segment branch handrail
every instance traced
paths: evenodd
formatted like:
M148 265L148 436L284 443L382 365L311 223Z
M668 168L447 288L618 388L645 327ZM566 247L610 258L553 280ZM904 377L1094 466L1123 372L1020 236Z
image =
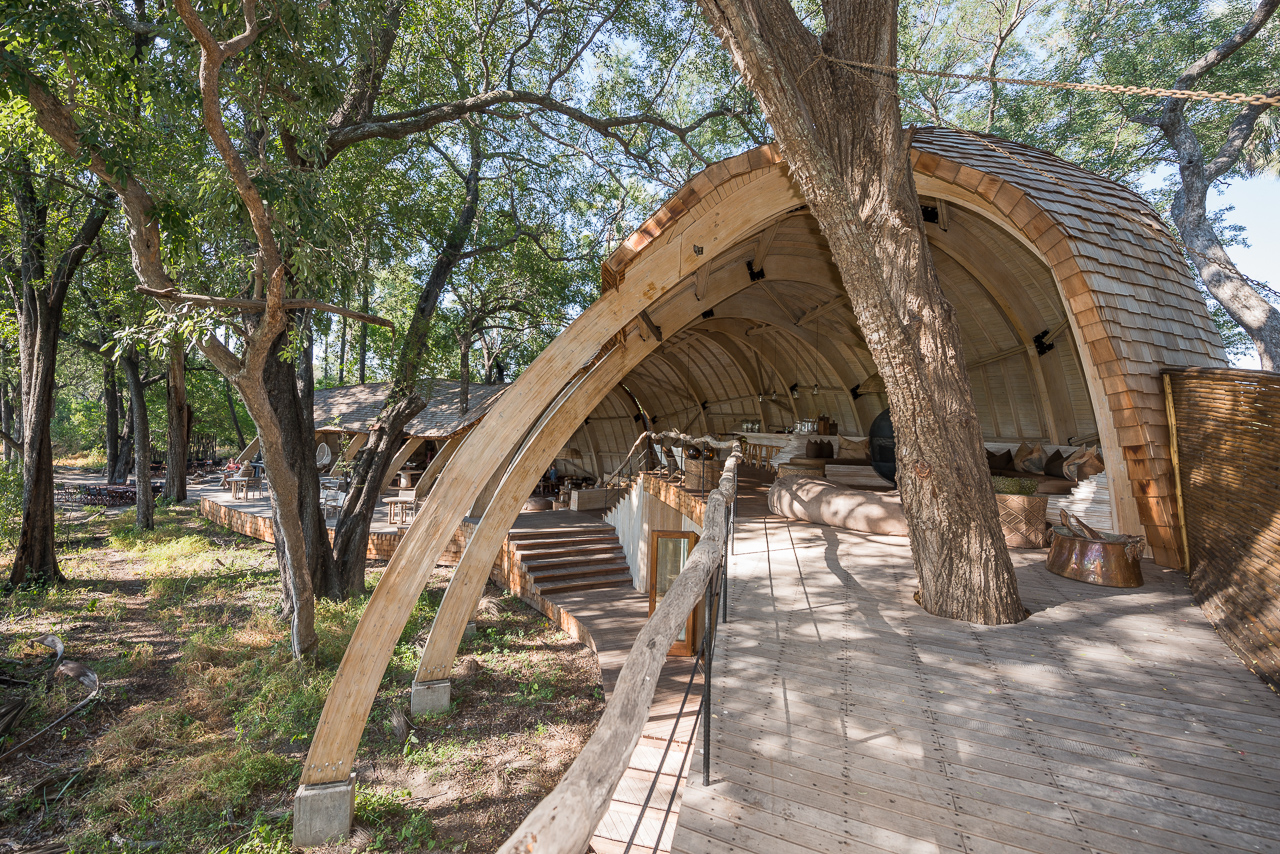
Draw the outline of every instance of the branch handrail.
M642 432L617 468L602 480L601 487L608 487L616 481L640 448L647 447L646 443L656 440L667 439L684 444L702 444L722 449L734 447L737 440L733 439L723 440L707 435L696 438L676 431L657 432L653 431Z
M539 803L511 837L499 848L499 854L578 854L583 851L608 808L615 788L624 773L647 721L658 677L672 643L724 563L731 522L731 510L736 493L736 474L742 447L736 440L731 443L733 449L716 488L707 496L702 537L690 554L677 577L637 637L619 675L618 681L594 734L555 789Z

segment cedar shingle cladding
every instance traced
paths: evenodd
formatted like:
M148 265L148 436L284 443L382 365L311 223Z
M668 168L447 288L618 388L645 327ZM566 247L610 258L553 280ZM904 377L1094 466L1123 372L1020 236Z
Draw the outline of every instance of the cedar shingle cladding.
M469 407L466 416L459 415L459 380L437 379L433 381L431 398L424 409L404 428L407 435L442 441L481 419L508 384L488 385L471 383L468 396ZM367 383L316 390L313 410L315 427L319 431L368 432L369 425L382 409L390 383Z
M939 128L923 128L913 131L911 158L915 174L941 181L1023 239L1049 266L1079 332L1076 344L1086 351L1098 377L1090 386L1097 407L1105 400L1125 463L1137 511L1157 561L1166 566L1181 566L1168 427L1159 374L1161 367L1225 366L1221 340L1178 248L1148 204L1133 191L1039 150L997 138ZM717 163L701 172L632 234L605 262L601 278L606 291L623 279L627 267L650 243L667 229L682 230L701 213L700 203L785 166L776 145L767 145Z

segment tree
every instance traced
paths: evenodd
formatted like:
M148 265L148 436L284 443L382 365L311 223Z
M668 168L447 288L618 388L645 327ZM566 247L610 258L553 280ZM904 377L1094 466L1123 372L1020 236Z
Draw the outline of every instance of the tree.
M572 149L578 129L592 132L616 153L577 147L600 162L614 156L653 162L662 138L675 138L688 153L712 120L733 118L736 107L717 105L681 126L647 110L657 99L641 74L595 99L582 64L588 49L602 39L640 37L674 45L690 41L672 19L626 3L610 9L572 2L539 15L499 3L490 7L374 0L303 10L294 3L272 4L269 18L253 0L244 0L236 18L206 11L209 22L186 0L160 7L153 23L110 6L69 9L50 1L28 4L6 25L23 34L0 53L5 85L26 101L45 134L119 193L128 220L133 268L145 291L168 304L198 307L207 313L178 325L241 395L258 430L273 488L273 519L296 656L314 649L313 594L348 596L355 586L336 571L322 515L311 445L309 398L309 311L370 318L321 301L332 259L343 252L320 205L326 172L336 160L375 140L429 139L478 117L528 127ZM242 260L209 279L211 293L179 292L172 267L193 263L196 243L239 254ZM184 238L178 191L156 198L162 189L200 186L200 214L215 226L195 241ZM445 47L440 53L424 52L421 41L407 45L400 65L390 63L407 19L413 34L428 33ZM198 106L200 135L179 150L159 141L188 131L193 103ZM163 61L155 60L134 34L162 35ZM177 161L191 164L185 182L156 180ZM62 57L79 56L89 72L72 81ZM183 89L193 65L199 66L197 91ZM85 111L86 98L119 108ZM434 301L426 291L418 305L434 312ZM363 552L352 536L342 550ZM139 110L144 87L152 105Z
M187 402L186 361L185 341L181 335L175 334L169 343L168 368L166 376L167 447L166 480L163 496L175 502L185 501L187 497L187 486L186 475L191 425L192 409Z
M703 10L761 104L787 160L827 238L861 328L885 383L897 440L898 479L908 523L922 607L937 615L991 624L1018 622L1026 616L1003 537L954 315L937 282L925 236L902 124L895 76L859 66L897 64L897 5L846 0L822 0L820 21L809 30L787 0L699 0Z
M64 177L50 173L38 177L29 153L17 148L12 153L9 187L16 213L19 246L8 248L0 259L19 324L19 347L23 440L23 484L22 521L9 581L14 586L28 581L51 582L63 580L55 553L54 487L50 430L54 404L54 382L63 309L69 286L115 205L112 195L63 185ZM68 188L67 213L82 220L73 234L66 234L50 221L50 208Z
M1208 191L1220 179L1238 169L1261 118L1271 108L1270 103L1239 106L1213 156L1207 160L1203 144L1188 117L1189 103L1184 99L1166 98L1160 110L1135 116L1133 121L1159 129L1177 159L1179 184L1171 204L1171 215L1203 284L1230 316L1252 339L1264 370L1280 371L1280 310L1266 299L1233 264L1217 233L1208 208ZM1280 0L1262 0L1241 25L1185 68L1170 88L1189 89L1196 87L1259 35L1274 15ZM1273 76L1265 94L1272 99L1280 98L1280 80Z
M1171 98L1156 103L1144 96L1010 87L918 76L904 77L902 89L909 119L974 128L983 127L978 106L989 97L989 130L1048 150L1145 193L1178 233L1229 351L1237 356L1256 349L1264 369L1280 367L1280 315L1275 306L1280 296L1267 285L1249 280L1232 263L1228 249L1241 238L1210 205L1210 193L1230 181L1275 172L1280 128L1271 104L1239 105ZM1280 33L1272 23L1277 3L1210 3L1203 0L1090 0L1057 7L1047 14L1042 6L1006 36L1004 76L1083 83L1256 92L1275 98L1280 92ZM975 33L974 41L990 42L995 33L990 7L961 0L924 0L904 6L902 43L908 64L927 70L985 75L991 70L976 51L957 50L958 33ZM1153 190L1142 181L1154 171L1168 174L1166 188Z

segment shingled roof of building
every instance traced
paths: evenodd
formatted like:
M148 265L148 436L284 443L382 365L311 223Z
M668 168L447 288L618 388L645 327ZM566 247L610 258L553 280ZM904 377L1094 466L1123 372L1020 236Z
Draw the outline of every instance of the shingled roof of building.
M465 416L459 413L460 381L450 379L435 379L432 386L432 395L427 405L405 428L406 434L435 440L446 439L481 419L508 384L485 385L472 383L469 388L469 407ZM316 431L365 432L382 407L389 389L389 383L367 383L315 390L314 420Z

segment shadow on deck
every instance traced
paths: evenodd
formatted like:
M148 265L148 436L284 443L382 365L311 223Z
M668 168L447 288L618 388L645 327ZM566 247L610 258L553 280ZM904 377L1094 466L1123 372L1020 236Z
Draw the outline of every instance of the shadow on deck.
M730 619L717 639L711 784L704 788L697 773L688 781L672 850L691 854L865 851L1187 852L1280 850L1280 702L1220 640L1193 602L1181 572L1145 565L1145 587L1123 590L1088 586L1046 572L1043 551L1013 551L1021 593L1033 616L1016 626L984 627L932 617L914 604L915 575L906 538L870 535L741 513L730 577Z

